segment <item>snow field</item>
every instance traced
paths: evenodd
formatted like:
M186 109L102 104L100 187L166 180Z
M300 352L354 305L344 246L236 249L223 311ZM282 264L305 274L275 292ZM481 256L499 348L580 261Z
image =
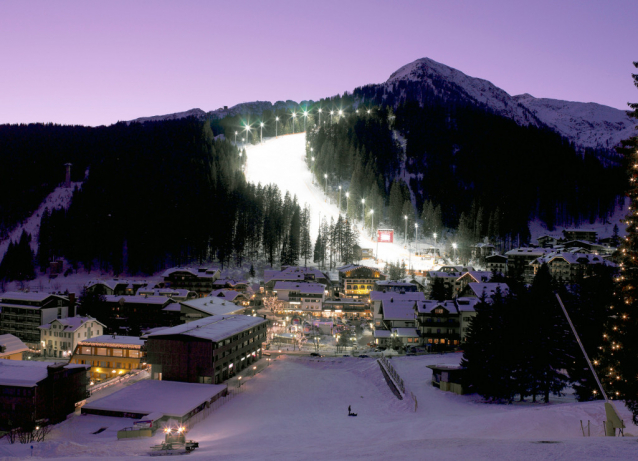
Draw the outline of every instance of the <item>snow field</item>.
M430 383L431 373L425 365L440 363L457 364L461 354L394 358L390 361L420 402L417 412L413 412L408 403L397 399L389 389L375 359L339 358L280 357L255 377L246 379L244 391L189 430L188 438L199 441L200 447L188 459L253 460L360 459L373 460L410 458L414 459L523 460L537 459L552 460L635 459L636 439L632 437L618 438L593 437L583 438L580 429L580 420L602 421L605 415L602 402L577 403L567 398L552 401L550 405L536 404L492 405L482 403L477 395L460 396L433 388ZM50 459L136 459L164 437L159 433L153 438L116 441L116 429L131 426L132 420L93 416L75 416L55 427L47 442L35 445L34 456ZM28 457L28 446L9 445L3 440L0 444L0 459L14 459ZM355 418L346 416L348 405L359 415ZM103 427L108 428L100 434L91 434ZM627 420L628 413L623 409L620 414ZM626 431L636 433L633 426Z

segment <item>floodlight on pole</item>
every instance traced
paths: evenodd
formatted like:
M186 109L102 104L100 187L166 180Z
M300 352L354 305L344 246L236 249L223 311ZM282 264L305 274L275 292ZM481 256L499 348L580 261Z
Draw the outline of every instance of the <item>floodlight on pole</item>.
M338 186L339 192L339 200L338 204L339 208L339 214L341 214L341 194L342 186L340 185Z
M293 127L293 135L295 132L295 123L296 113L294 112L292 113Z
M276 139L278 136L278 124L279 118L277 115L276 120Z
M327 179L328 175L325 173L324 172L325 184L325 193L327 197Z
M349 192L346 192L347 204L346 210L346 214L348 213L349 209L349 196L350 196Z
M435 232L434 231L433 236L435 241L435 245L436 245L437 233Z
M415 223L415 252L417 247L418 231L418 225L419 224Z
M251 129L250 125L246 124L245 128L246 132L246 143L248 143L249 138L248 134L249 135Z
M363 198L361 199L362 207L362 228L365 224L364 212L365 208L365 199Z
M263 143L263 130L264 124L262 121L260 124L260 143Z
M330 112L331 119L330 117L331 123L332 125L334 111L332 109Z
M304 132L306 132L306 122L308 114L308 112L306 111L303 112L304 120Z
M339 117L340 119L343 115L343 110L340 109L338 112Z
M457 245L456 243L452 243L453 250L454 254L454 258L456 261L456 255Z
M237 136L238 132L236 130L235 132L235 144L236 146Z
M404 236L405 234L404 240L405 238L405 244L407 244L407 229L408 219L407 215L404 215L405 225L405 231Z
M321 117L322 109L320 108L318 109L319 117L319 126L321 126Z
M368 116L369 115L371 114L371 110L369 108L367 111Z

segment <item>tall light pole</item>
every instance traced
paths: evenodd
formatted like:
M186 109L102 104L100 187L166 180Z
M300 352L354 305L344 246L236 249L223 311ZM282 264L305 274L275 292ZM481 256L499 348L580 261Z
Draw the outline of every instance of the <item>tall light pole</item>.
M362 228L366 227L365 226L365 219L364 215L365 207L365 199L363 198L361 199L362 207Z
M349 209L349 196L350 196L349 192L346 192L347 204L346 212L346 216L348 215Z
M340 185L338 186L339 192L339 215L341 215L341 194L342 186Z
M330 112L330 115L331 125L333 121L333 116L334 112L332 109Z
M304 132L306 132L306 122L308 114L307 110L303 112L304 120Z
M457 244L455 243L452 244L453 250L454 260L456 261L457 257L456 259L456 254Z
M328 175L325 173L324 172L325 184L325 188L324 192L325 192L327 198L327 179Z
M415 253L417 248L418 231L418 225L419 224L415 223Z
M343 110L339 109L341 110L338 111L339 119L341 118L343 114Z
M263 144L263 130L264 124L262 121L260 124L260 144Z
M311 158L311 166L312 182L314 185L314 166L315 158L313 155ZM311 153L313 150L313 148L311 148Z
M276 139L278 136L278 124L279 118L277 115L276 120Z
M295 123L296 113L294 112L292 113L293 127L293 135L295 132Z
M321 128L321 117L322 109L320 108L318 109L319 117L319 125Z
M235 145L237 144L236 140L237 142L237 136L238 132L236 130L235 133Z
M437 237L437 233L435 232L434 231L433 236L435 241L435 245L436 245Z
M249 140L248 136L250 132L251 129L249 125L247 123L245 127L246 133L246 144L247 144Z
M404 215L405 225L405 234L404 232L405 238L405 243L407 246L407 227L408 219L407 215Z

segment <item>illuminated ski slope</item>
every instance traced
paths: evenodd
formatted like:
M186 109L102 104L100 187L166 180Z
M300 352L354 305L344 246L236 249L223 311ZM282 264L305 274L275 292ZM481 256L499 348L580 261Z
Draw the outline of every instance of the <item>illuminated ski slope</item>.
M247 155L246 176L248 181L264 185L269 183L276 184L284 195L287 190L292 196L296 195L301 206L308 204L311 211L311 222L310 227L312 242L316 240L318 228L321 219L325 216L336 219L338 215L338 207L326 199L320 184L313 184L312 175L305 161L305 133L265 139L262 145L246 146ZM408 264L409 258L408 251L401 245L384 243L379 245L378 253L379 259L379 266L383 266L386 260L392 263L402 259ZM410 260L414 268L418 270L429 270L432 265L431 261L418 259L413 254ZM359 232L359 243L362 248L372 248L376 255L376 243L371 240L369 236ZM399 242L403 244L403 239L395 235ZM366 260L366 264L371 264L372 260ZM345 200L345 191L341 200ZM358 230L362 231L358 222Z

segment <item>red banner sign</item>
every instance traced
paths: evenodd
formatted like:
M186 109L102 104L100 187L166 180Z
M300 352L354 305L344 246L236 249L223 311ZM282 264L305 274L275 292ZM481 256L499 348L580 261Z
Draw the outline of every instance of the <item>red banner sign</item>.
M393 243L393 237L394 231L390 229L382 229L378 230L378 242L381 243Z

